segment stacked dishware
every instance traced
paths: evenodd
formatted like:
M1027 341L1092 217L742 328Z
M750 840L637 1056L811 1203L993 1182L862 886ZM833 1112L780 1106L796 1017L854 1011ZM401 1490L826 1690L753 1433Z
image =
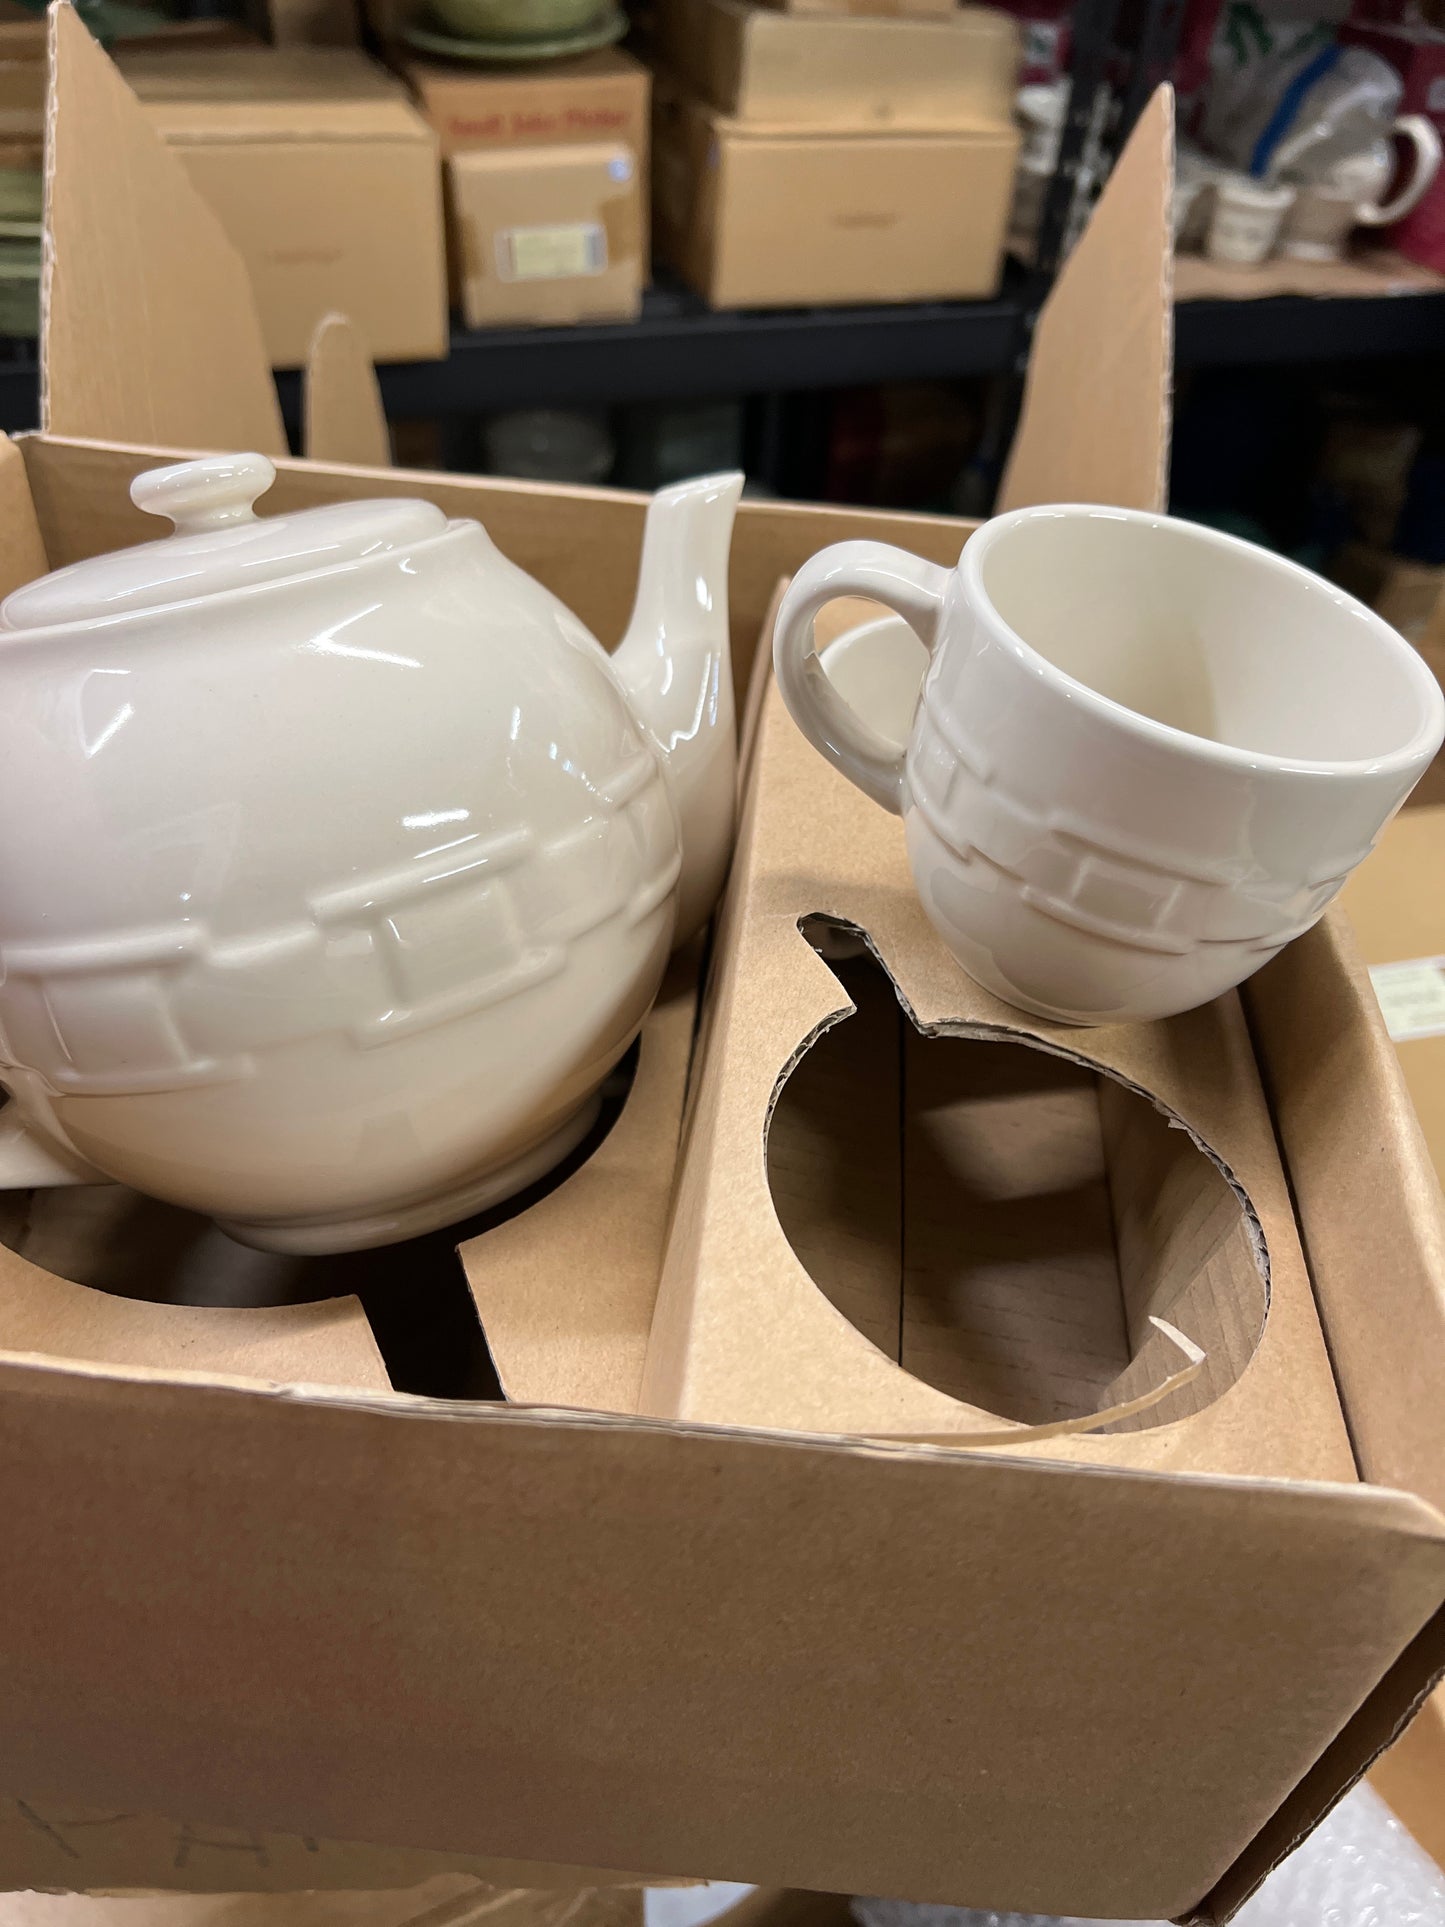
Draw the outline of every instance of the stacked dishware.
M627 21L616 0L428 0L426 12L405 30L405 39L419 51L444 58L470 62L515 64L573 56L615 43L626 33Z

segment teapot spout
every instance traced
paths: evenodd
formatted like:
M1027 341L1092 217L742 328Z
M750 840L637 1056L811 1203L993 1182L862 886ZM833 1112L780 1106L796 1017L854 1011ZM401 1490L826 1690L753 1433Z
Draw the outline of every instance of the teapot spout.
M636 598L627 633L612 659L635 715L661 748L681 825L683 862L674 939L680 945L705 924L724 882L732 845L736 780L736 727L728 616L727 576L732 527L744 477L736 472L692 480L658 491L648 509Z

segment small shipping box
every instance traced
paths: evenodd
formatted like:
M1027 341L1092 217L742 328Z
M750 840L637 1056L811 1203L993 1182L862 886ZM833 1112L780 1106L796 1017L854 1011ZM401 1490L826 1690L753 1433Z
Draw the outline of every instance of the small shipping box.
M739 119L660 83L655 93L654 215L658 252L716 308L988 297L997 292L1019 134L1007 117L935 133L877 133L777 126Z
M932 131L1009 120L1019 60L1018 28L1008 15L982 6L964 6L937 20L786 14L740 0L664 0L660 10L661 43L667 62L692 90L724 114L781 128L832 127Z
M514 69L474 69L415 60L402 69L446 157L468 150L608 143L631 149L645 180L647 171L650 77L646 67L621 50L613 47L566 60Z
M75 1884L66 1818L170 1815L125 1885L186 1885L177 1833L242 1841L225 1872L301 1886L325 1841L783 1885L1047 1913L1222 1922L1389 1743L1445 1667L1445 1215L1397 1065L1343 922L1332 918L1196 1027L1218 1043L1126 1090L1128 1039L1097 1033L1022 1052L1050 1075L977 1090L979 1197L931 1249L941 1268L977 1237L1007 1266L1009 1225L1040 1235L989 1147L1046 1116L1053 1204L1078 1229L1104 1287L1188 1275L1177 1331L1217 1326L1148 1410L1052 1438L990 1388L993 1439L945 1445L786 1423L640 1415L650 1316L665 1247L672 1304L696 1303L677 1267L688 1242L707 1244L712 1297L727 1199L763 1184L762 1238L794 1268L784 1293L760 1300L756 1242L736 1254L738 1293L765 1307L737 1382L751 1382L827 1251L800 1256L811 1144L858 1105L827 1044L938 1012L936 958L898 962L900 890L861 848L843 896L756 857L814 797L762 675L753 680L744 834L695 1052L688 1004L662 1000L611 1136L540 1203L470 1237L460 1256L512 1404L398 1386L352 1297L290 1308L148 1304L63 1276L0 1242L0 1463L0 1751L15 1799L0 1834L11 1878ZM193 447L250 445L274 432L274 401L233 256L162 147L108 184L151 189L143 210L74 175L95 113L121 143L128 101L72 13L59 8L46 430L0 456L0 588L154 533L125 497L178 393L207 412ZM1170 102L1148 109L1042 315L1005 500L1160 505L1167 439ZM633 592L645 503L638 495L282 461L267 508L418 493L487 530L604 639L621 633ZM776 585L825 542L870 535L951 564L970 526L945 519L744 501L729 575L736 678L746 687ZM828 960L840 918L868 931L920 1002L857 1004ZM930 1038L919 1052L1019 1051L1017 1013L975 1005L986 1039ZM1110 1336L1148 1375L1162 1305L1152 1286ZM781 968L755 1028L737 1023L742 951ZM931 1392L922 1324L906 1368L875 1350L879 1370ZM97 378L85 383L83 305L104 316ZM692 1075L681 1188L668 1211L684 1079ZM952 1101L920 1112L919 1155L940 1144ZM1038 1356L1051 1302L1014 1294ZM158 221L185 237L185 256L136 246ZM127 1242L115 1224L88 1257L102 1278ZM770 1145L768 1107L808 1093ZM836 1200L847 1224L859 1187L844 1160ZM185 359L231 377L208 397ZM834 1338L860 1329L820 1295ZM732 1039L728 1091L715 1073L721 1037Z
M644 191L637 156L629 146L611 143L484 149L454 154L447 164L454 240L453 258L461 311L468 326L632 318L639 312L645 269Z
M446 353L447 317L440 172L435 138L397 81L352 49L234 48L207 54L143 53L122 55L120 66L154 126L177 151L247 266L272 365L300 365L317 322L330 310L342 310L358 325L379 360L429 359Z

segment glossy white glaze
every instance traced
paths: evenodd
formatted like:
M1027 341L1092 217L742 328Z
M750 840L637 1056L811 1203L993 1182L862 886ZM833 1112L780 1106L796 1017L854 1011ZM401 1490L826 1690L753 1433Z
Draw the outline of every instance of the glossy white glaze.
M1445 701L1417 652L1369 610L1316 576L1245 542L1159 515L1084 506L1024 509L986 523L951 572L874 543L827 549L800 569L780 610L774 655L782 694L805 735L873 798L902 813L912 871L926 911L962 965L989 989L1032 1012L1077 1023L1146 1019L1189 1009L1238 983L1316 920L1430 761L1445 731ZM832 645L827 676L811 648L811 619L828 600L862 593L901 614L931 655L904 752L870 728L844 695L871 687L878 714L906 709L920 660L886 621ZM884 700L875 693L891 672L900 687Z
M596 1088L630 1043L654 997L673 935L680 878L695 922L712 907L731 830L733 745L725 564L739 477L684 484L653 503L639 611L620 670L574 615L499 553L480 526L418 502L377 502L254 520L249 503L273 472L260 456L191 463L134 484L137 502L174 516L182 533L143 549L79 565L13 595L0 612L0 1070L28 1133L0 1145L0 1181L108 1177L220 1219L242 1240L293 1251L332 1251L387 1242L461 1217L535 1178L585 1130ZM635 665L645 648L662 670L655 699ZM698 854L679 832L679 798L694 820Z

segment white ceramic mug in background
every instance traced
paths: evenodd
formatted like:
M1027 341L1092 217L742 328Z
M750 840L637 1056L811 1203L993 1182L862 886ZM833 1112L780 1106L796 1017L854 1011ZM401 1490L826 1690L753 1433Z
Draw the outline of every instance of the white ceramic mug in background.
M1016 167L1007 230L1008 250L1025 262L1031 262L1035 251L1049 185L1054 175L1054 164L1022 158Z
M988 989L1034 1013L1074 1023L1151 1019L1191 1008L1236 985L1317 919L1431 760L1445 733L1445 698L1417 652L1372 612L1318 577L1249 543L1161 515L1088 506L1030 507L996 518L970 539L952 572L872 541L824 549L798 572L780 608L774 646L778 682L789 709L814 746L873 799L903 816L912 872L926 911L961 964ZM849 705L813 650L812 619L828 601L869 596L904 617L931 655L904 754Z
M1050 83L1033 83L1020 88L1015 97L1015 116L1023 137L1019 156L1020 162L1039 167L1051 174L1057 163L1069 104L1069 85L1066 80Z
M1218 176L1205 246L1209 259L1234 265L1256 265L1266 260L1274 250L1282 223L1296 196L1295 187L1267 185L1240 174L1229 173Z
M1409 178L1399 193L1387 202L1382 199L1394 171L1393 153L1383 139L1335 164L1325 179L1300 185L1295 202L1285 217L1280 243L1281 253L1295 259L1326 261L1340 259L1356 226L1379 228L1393 224L1413 210L1433 182L1442 162L1442 142L1432 123L1423 116L1404 116L1395 121L1392 131L1411 145L1413 163Z

